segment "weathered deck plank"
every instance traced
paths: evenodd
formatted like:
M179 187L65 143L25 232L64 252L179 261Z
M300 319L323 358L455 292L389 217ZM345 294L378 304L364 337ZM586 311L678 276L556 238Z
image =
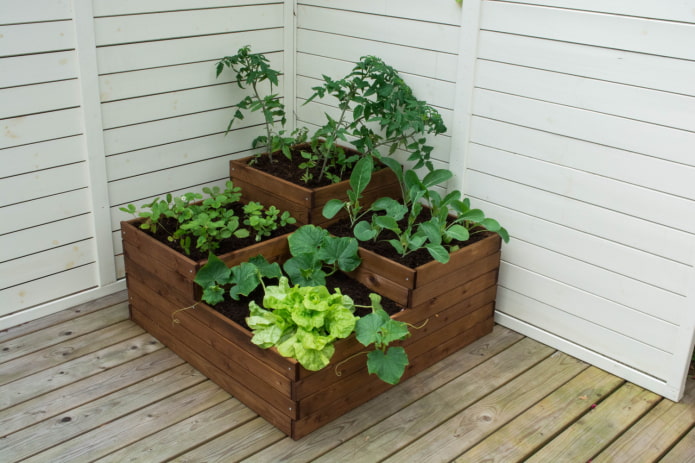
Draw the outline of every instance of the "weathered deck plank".
M695 381L691 381L687 386L685 395L681 403L675 403L665 398L661 401L640 420L604 451L592 460L596 462L635 463L656 461L664 455L669 448L669 443L676 441L689 431L695 424L695 407L687 405L695 402Z
M5 461L197 462L201 461L290 462L325 461L450 461L467 462L536 461L583 461L695 463L695 384L690 383L683 401L676 404L502 327L423 372L297 442L290 439L210 381L129 321L123 321L122 297L109 298L0 333L7 355L0 359L0 369L11 380L0 387L0 460Z
M515 345L513 349L508 349L398 412L387 419L366 430L332 451L325 454L315 461L333 462L354 459L358 461L374 461L382 459L430 431L446 420L554 353L552 349L527 338Z
M594 367L590 367L497 431L460 456L454 461L461 463L483 461L487 463L510 462L522 462L572 423L590 410L594 405L623 384L623 380Z
M661 399L658 395L627 382L616 391L579 420L570 426L556 438L526 461L537 463L568 461L586 462L598 454L617 437L625 431Z
M562 353L557 352L443 423L411 444L392 455L384 461L390 462L415 461L440 462L449 462L466 450L504 425L538 402L588 367L588 365Z

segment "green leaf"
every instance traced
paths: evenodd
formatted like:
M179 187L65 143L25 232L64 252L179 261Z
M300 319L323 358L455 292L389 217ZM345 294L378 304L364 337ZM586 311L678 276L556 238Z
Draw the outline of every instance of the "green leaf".
M438 169L428 173L422 180L422 184L427 188L443 183L447 181L453 177L453 173L447 169Z
M466 241L470 238L470 234L468 230L463 226L458 224L454 224L446 230L447 237L457 240L462 241Z
M385 353L380 350L376 350L369 353L367 357L368 373L375 374L383 381L393 385L398 383L403 375L406 367L409 363L405 350L401 347L391 347Z
M381 338L380 328L391 319L386 312L382 310L378 310L358 319L355 328L356 338L362 345L366 346L380 342Z
M373 229L370 223L366 221L360 221L354 226L353 233L355 238L361 241L368 241L372 239L377 236L377 231Z
M391 230L398 230L398 223L393 217L389 216L377 216L373 218L374 223L379 227Z
M372 158L368 156L363 157L355 164L349 181L351 189L359 195L366 189L371 180L372 173L374 168Z
M360 265L361 261L358 255L359 244L355 238L347 237L327 237L324 244L318 252L318 258L329 264L336 264L342 270L348 272L354 270Z
M286 261L283 266L285 272L293 283L302 286L316 286L325 285L325 272L322 270L320 262L314 253L306 253L294 256Z
M323 241L328 235L328 231L320 227L313 225L304 225L298 229L288 237L289 248L292 255L296 255L315 252L321 245Z
M332 219L336 214L342 210L346 203L338 199L331 199L326 202L322 211L323 216L327 219Z
M487 218L479 222L479 224L488 230L493 232L497 232L501 229L501 225L495 219L489 218Z
M212 286L208 286L204 288L201 298L204 301L208 304L213 305L213 306L223 301L225 292L223 288L219 286L216 285Z
M204 289L212 285L218 284L227 284L231 273L231 269L227 267L225 263L211 252L208 256L208 262L197 271L194 281Z
M440 229L438 225L432 221L428 221L420 224L418 228L427 238L431 243L436 244L441 244L442 238Z
M433 258L439 262L443 263L447 263L450 259L450 255L448 251L443 246L435 244L428 243L425 247Z
M235 300L239 300L240 295L248 296L251 292L257 288L260 283L260 277L258 273L258 269L255 265L248 262L244 262L239 265L232 268L230 282L233 286L229 290L230 297Z

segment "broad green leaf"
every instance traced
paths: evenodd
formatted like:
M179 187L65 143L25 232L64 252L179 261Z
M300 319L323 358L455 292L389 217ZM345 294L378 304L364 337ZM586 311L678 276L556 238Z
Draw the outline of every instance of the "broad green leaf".
M326 202L322 211L323 216L327 219L332 219L336 214L342 210L346 203L338 199L331 199Z
M238 301L240 295L248 296L251 292L257 288L260 283L260 278L258 273L258 269L255 265L248 262L243 262L243 263L231 269L231 276L229 282L233 285L229 292L231 298Z
M260 273L261 277L266 278L278 278L282 277L282 270L280 266L277 262L270 263L264 256L259 255L249 259L249 263L255 265Z
M224 262L212 253L209 253L208 258L208 262L197 271L194 281L204 289L209 286L218 283L223 285L227 284L231 271Z
M318 286L325 285L325 275L317 258L315 253L304 253L293 257L289 259L284 263L283 268L293 284L304 286Z
M470 209L464 213L459 215L458 219L463 219L469 221L476 222L480 222L485 220L485 216L482 210L478 209Z
M392 158L388 157L383 157L379 160L393 171L397 178L399 183L403 184L403 165L396 160Z
M329 264L337 264L338 268L344 271L350 271L354 270L360 265L361 261L358 255L359 244L355 238L347 237L328 237L325 241L323 246L319 251L318 258Z
M495 219L487 218L479 222L481 226L482 226L488 230L494 232L498 232L501 228L501 226Z
M385 354L380 350L376 350L369 353L367 363L369 374L376 374L382 381L393 385L398 383L403 375L406 367L409 363L405 350L401 347L390 347Z
M470 238L470 234L468 230L463 226L458 224L454 224L446 230L447 237L457 240L462 241L466 241Z
M424 233L424 234L431 243L436 244L441 244L442 239L440 227L436 223L432 221L427 221L420 224L418 228L420 232Z
M316 252L316 250L323 242L324 238L328 236L328 231L320 227L313 225L304 225L298 229L288 237L289 248L292 255L296 255Z
M373 218L374 223L379 227L391 230L398 230L398 223L393 217L389 216L377 216Z
M443 246L429 243L431 244L426 244L426 248L429 252L432 257L439 262L443 263L447 263L450 259L450 255L447 250Z
M504 241L506 243L508 243L510 239L509 233L508 232L504 227L500 227L500 228L497 232Z
M294 358L306 369L312 371L318 371L327 366L330 362L330 360L334 353L335 349L332 344L326 345L322 350L304 348L301 344L295 344L295 354Z
M400 321L394 320L389 317L388 321L385 322L380 329L381 334L381 338L380 342L381 346L385 346L395 341L408 338L410 335L407 324Z
M353 233L355 238L361 241L368 241L374 238L377 234L376 230L374 230L369 222L365 221L360 221L354 226Z
M453 173L447 169L438 169L428 173L423 179L422 184L427 188L441 184L447 181L453 177Z
M371 156L362 157L354 166L349 180L350 188L359 195L366 189L371 180L372 173L374 168Z
M212 286L208 286L204 288L201 298L204 301L208 304L213 305L213 306L223 301L225 292L223 288L219 286L216 285Z
M328 323L327 325L329 334L334 338L347 338L355 329L356 323L358 319L354 316L352 312L346 308L338 308L331 313L328 318Z
M387 313L382 309L376 309L370 314L359 319L356 324L355 329L357 339L362 345L367 346L371 344L380 344L382 337L381 328L391 320Z

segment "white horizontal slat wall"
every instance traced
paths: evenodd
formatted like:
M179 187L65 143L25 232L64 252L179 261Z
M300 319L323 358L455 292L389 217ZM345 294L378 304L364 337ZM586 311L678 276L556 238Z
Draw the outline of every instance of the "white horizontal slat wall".
M338 79L348 73L361 56L372 55L382 58L386 63L394 67L412 88L417 98L427 101L441 113L447 127L452 127L457 66L458 38L461 8L453 1L420 2L416 1L366 0L343 2L335 0L298 0L296 41L297 55L296 70L297 124L307 126L312 130L326 122L324 112L336 117L336 103L329 97L303 105L312 93L311 88L322 83L322 74ZM433 155L438 167L445 167L451 148L451 135L448 133L429 139L435 148Z
M471 2L478 13L477 55L466 68L471 84L467 151L462 162L465 166L464 191L481 207L504 224L512 233L512 241L504 247L497 306L499 322L568 352L673 399L681 397L695 330L695 156L695 32L693 0L666 4L645 1L511 0Z
M100 280L92 205L94 197L89 181L90 167L87 156L82 98L83 88L77 63L81 38L75 26L72 3L64 0L38 0L34 2L14 2L2 0L0 4L0 285L0 325L20 323L25 320L24 312L29 308L95 288L100 285ZM45 313L45 307L37 312L37 317Z
M206 0L192 3L178 0L124 1L39 0L22 3L0 0L0 193L0 329L124 288L121 238L119 221L128 217L117 209L131 202L139 205L154 197L223 184L228 177L228 159L248 154L252 139L261 132L259 116L250 117L225 136L233 102L241 98L229 75L215 79L214 62L248 44L256 51L266 53L278 70L286 67L285 45L289 15L282 1L258 0Z
M247 118L225 136L225 131L233 111L231 106L243 96L228 72L215 79L215 64L220 57L234 54L241 46L252 45L252 51L266 54L276 69L283 69L284 4L276 1L207 0L198 2L169 1L117 2L94 0L95 30L99 73L100 93L113 239L119 278L124 275L119 221L130 217L118 208L132 202L139 206L153 198L172 192L200 191L204 186L223 185L228 178L228 160L248 155L252 139L259 135L261 119L256 115Z

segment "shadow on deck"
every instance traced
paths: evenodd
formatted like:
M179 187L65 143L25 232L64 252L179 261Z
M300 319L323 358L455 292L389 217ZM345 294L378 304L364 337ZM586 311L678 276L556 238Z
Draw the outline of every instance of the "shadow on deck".
M422 462L450 461L469 462L531 461L536 462L695 462L695 380L690 380L684 400L677 404L498 325L493 333L297 442L287 437L192 368L129 319L125 292L120 293L0 333L0 459L4 462L25 461L48 462L106 461L119 462L287 461Z

